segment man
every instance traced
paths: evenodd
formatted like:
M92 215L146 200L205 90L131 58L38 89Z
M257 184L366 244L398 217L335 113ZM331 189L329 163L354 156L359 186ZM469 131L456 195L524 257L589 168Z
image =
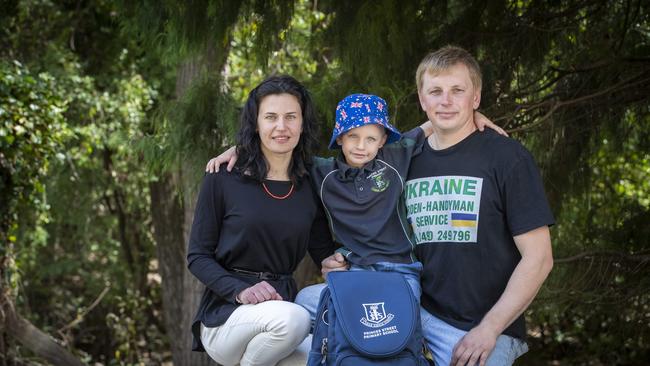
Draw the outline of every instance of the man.
M553 266L549 228L554 221L546 200L540 176L530 153L517 142L489 131L478 133L473 121L474 111L479 107L482 82L480 70L475 59L462 48L448 46L426 56L417 68L416 79L420 104L433 124L435 133L430 136L421 153L412 159L404 194L408 210L408 218L414 230L417 256L423 264L421 309L423 332L437 365L511 365L517 357L526 352L523 312L532 301ZM345 269L345 262L339 254L323 260L323 272Z

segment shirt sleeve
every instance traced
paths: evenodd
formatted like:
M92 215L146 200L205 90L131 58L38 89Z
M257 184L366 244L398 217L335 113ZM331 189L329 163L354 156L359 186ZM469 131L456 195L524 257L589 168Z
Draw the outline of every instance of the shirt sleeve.
M317 209L315 217L311 227L308 251L312 259L318 267L321 268L321 261L333 253L336 248L330 231L328 221L321 203L314 193L314 197Z
M310 170L310 176L309 180L312 187L318 196L320 185L327 174L332 171L334 163L334 159L332 158L312 157L312 164ZM320 199L318 199L319 204L320 206Z
M421 127L417 127L405 133L404 133L399 141L385 145L378 154L378 158L384 161L397 169L402 177L406 177L410 164L411 158L419 152L426 139L424 132Z
M250 285L230 274L215 258L215 253L218 245L221 226L224 214L223 189L224 182L219 179L223 173L205 174L197 202L188 247L187 261L190 272L208 288L221 298L232 303L236 303L235 296Z
M547 200L543 186L541 177L533 158L528 151L521 147L520 156L507 175L502 188L502 197L504 197L504 205L506 209L508 225L513 236L519 235L543 226L550 226L554 224L554 218Z

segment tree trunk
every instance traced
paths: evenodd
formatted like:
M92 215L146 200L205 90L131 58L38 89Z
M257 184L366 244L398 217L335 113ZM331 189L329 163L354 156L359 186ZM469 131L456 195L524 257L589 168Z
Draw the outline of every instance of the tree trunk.
M197 182L189 182L188 177L195 175L186 173L181 169L175 172L165 174L156 182L150 184L152 208L152 213L160 272L162 280L162 290L163 310L168 337L171 345L174 366L206 366L214 363L206 353L191 352L192 343L191 324L204 287L186 268L186 251L194 210L197 190L193 188ZM205 70L220 70L225 62L224 54L217 60L212 49L207 49L203 57L186 62L180 66L177 74L176 91L177 98L181 99L194 80Z
M6 326L5 333L17 340L26 348L39 357L56 366L85 366L85 364L62 346L53 338L39 329L26 319L16 313L12 301L2 294L0 300L5 319L4 324ZM5 354L2 358L4 363Z
M170 342L174 364L179 366L190 365L210 365L212 360L205 354L191 351L192 338L190 327L202 288L186 268L186 213L184 201L181 196L177 174L164 174L158 181L150 184L152 208L152 215L154 223L160 274L162 279L162 293L163 309L166 331Z

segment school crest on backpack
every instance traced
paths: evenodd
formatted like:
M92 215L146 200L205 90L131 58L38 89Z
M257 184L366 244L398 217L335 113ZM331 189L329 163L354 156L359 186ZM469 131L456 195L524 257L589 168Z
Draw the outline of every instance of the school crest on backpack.
M365 312L365 317L361 318L360 322L364 325L368 327L375 328L383 326L387 324L394 318L394 314L386 314L384 307L385 302L380 302L378 303L362 304L364 308Z

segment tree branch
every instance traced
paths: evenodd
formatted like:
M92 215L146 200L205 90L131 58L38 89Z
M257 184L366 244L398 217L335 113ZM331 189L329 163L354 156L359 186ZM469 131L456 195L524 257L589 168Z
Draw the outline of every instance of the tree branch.
M646 262L650 262L650 254L644 254L648 252L646 251L640 252L635 254L631 254L623 252L611 250L597 250L593 251L588 251L577 254L569 257L553 259L555 264L560 264L569 263L585 259L593 259L597 257L614 257L628 261L633 262L638 262L642 263Z
M75 326L84 320L85 316L97 306L108 292L110 290L110 286L106 286L102 291L89 307L87 308L73 320L73 321L59 329L57 332L61 334L67 330Z
M0 309L2 309L6 328L6 333L17 340L24 346L39 357L56 366L86 366L83 362L62 346L52 337L39 329L26 319L16 313L13 303L6 297L4 293L0 293Z
M550 118L559 108L584 102L610 93L615 91L619 91L625 89L650 81L650 78L638 79L646 72L638 74L597 92L579 97L574 99L552 102L551 100L532 105L531 107L521 106L519 111L531 110L542 108L543 106L550 105L550 109L541 117L527 125L508 130L509 133L529 130L538 126ZM512 121L508 121L508 124Z

